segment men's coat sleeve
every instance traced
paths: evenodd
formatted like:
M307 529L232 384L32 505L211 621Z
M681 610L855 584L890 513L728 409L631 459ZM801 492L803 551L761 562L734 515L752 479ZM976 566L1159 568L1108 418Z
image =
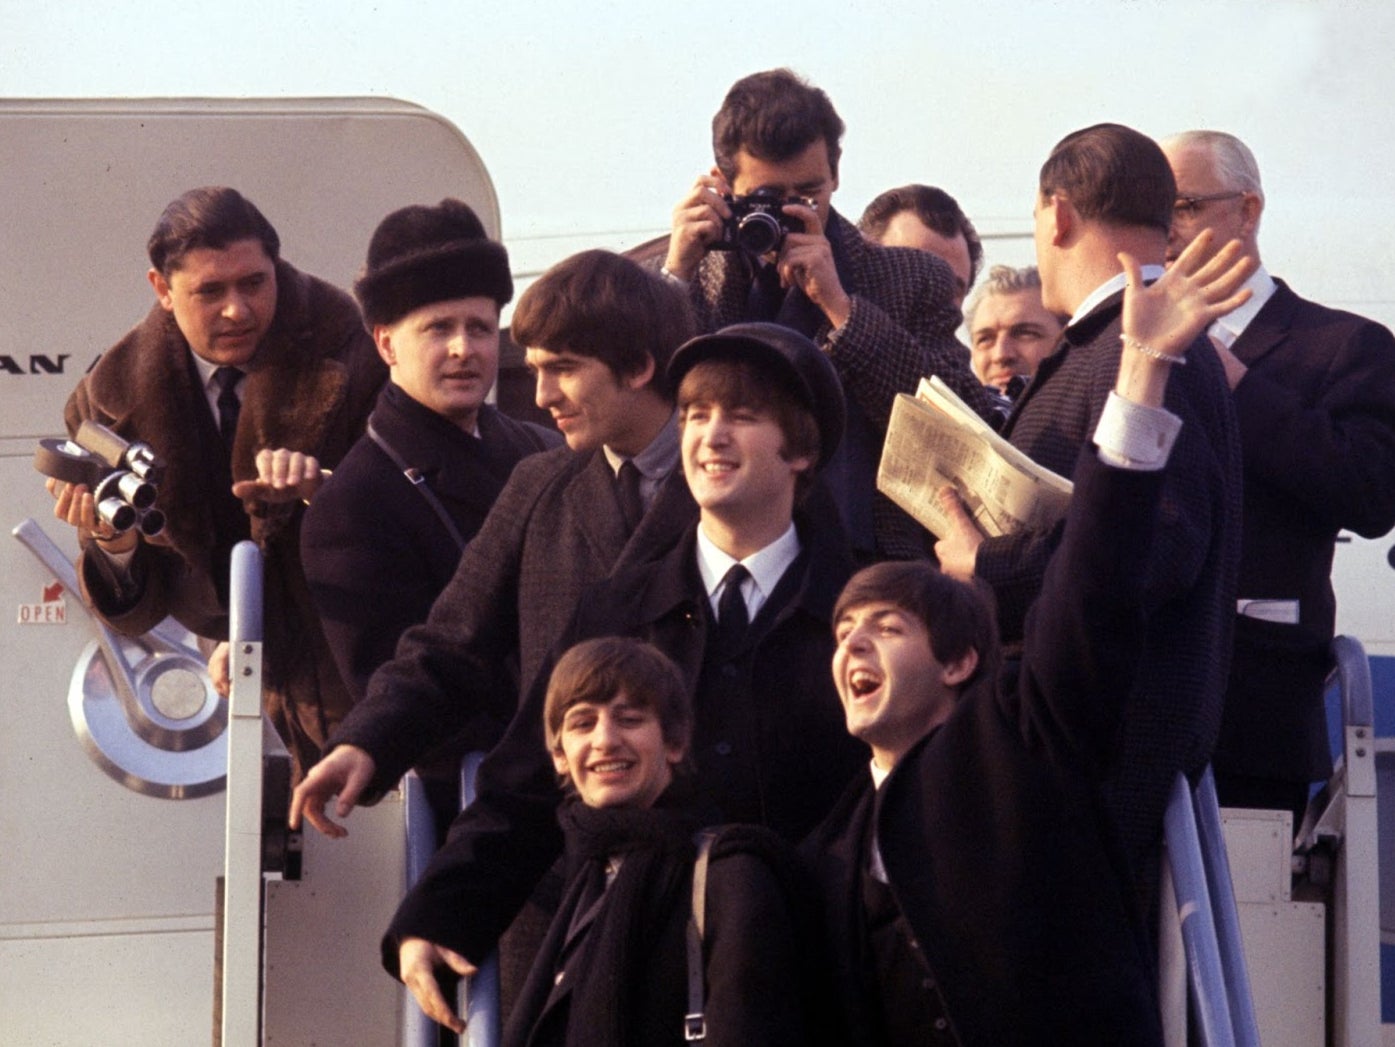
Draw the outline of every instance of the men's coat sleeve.
M425 621L406 630L393 657L372 676L366 698L356 706L330 743L356 745L370 752L377 764L373 785L375 791L387 790L427 751L467 727L474 716L484 715L508 722L517 703L517 680L500 670L498 652L518 649L518 586L526 532L520 523L530 518L545 488L532 481L531 472L546 455L523 460L514 471L478 534L469 544L451 581L438 597Z

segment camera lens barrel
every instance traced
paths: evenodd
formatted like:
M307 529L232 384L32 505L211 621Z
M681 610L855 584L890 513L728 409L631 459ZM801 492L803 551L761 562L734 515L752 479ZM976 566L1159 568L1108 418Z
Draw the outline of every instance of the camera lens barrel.
M116 497L110 497L99 501L96 506L97 515L117 533L124 533L136 524L138 517L137 511L130 505Z
M738 223L735 236L738 246L752 254L763 255L779 247L785 235L785 229L776 217L765 211L754 211L744 216Z

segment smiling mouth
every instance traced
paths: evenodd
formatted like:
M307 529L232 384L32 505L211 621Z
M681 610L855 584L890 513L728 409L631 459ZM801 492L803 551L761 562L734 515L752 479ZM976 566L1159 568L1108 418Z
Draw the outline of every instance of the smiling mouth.
M875 692L880 688L882 681L880 676L868 670L860 669L853 671L848 678L848 690L854 699L863 698Z
M710 474L723 474L737 470L737 464L726 461L709 461L700 464L700 469L705 473Z
M623 761L617 760L598 763L588 769L594 774L603 775L612 775L627 772L634 767L633 761Z

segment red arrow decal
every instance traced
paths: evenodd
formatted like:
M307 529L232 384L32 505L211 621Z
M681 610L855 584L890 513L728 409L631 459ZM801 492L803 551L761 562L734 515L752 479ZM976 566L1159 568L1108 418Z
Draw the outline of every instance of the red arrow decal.
M43 587L42 596L42 602L46 603L55 601L60 597L64 590L62 583L55 581L51 585Z

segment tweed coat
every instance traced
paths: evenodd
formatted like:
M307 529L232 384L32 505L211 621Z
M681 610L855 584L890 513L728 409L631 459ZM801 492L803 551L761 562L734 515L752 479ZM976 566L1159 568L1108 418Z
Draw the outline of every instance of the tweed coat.
M698 514L678 466L663 483L635 533L627 538L612 471L601 449L578 454L561 447L521 460L424 622L405 631L396 653L371 679L366 699L355 707L331 742L360 746L374 757L376 769L371 791L388 790L430 748L464 729L477 717L507 723L558 638L562 635L585 588L610 573L628 552L671 546Z
M1378 538L1395 525L1395 338L1380 324L1302 299L1279 280L1277 289L1231 347L1249 370L1232 392L1242 439L1244 469L1243 532L1238 596L1242 599L1298 600L1299 622L1287 624L1237 617L1235 653L1214 762L1216 770L1303 783L1328 776L1332 768L1322 698L1336 611L1330 578L1336 535L1344 527L1366 538Z
M1142 883L1156 876L1156 852L1166 800L1177 771L1197 774L1209 760L1218 730L1232 644L1240 533L1240 447L1235 415L1216 353L1203 335L1187 350L1188 366L1174 368L1164 405L1184 422L1166 473L1161 532L1149 558L1137 566L1145 577L1149 628L1139 670L1124 709L1108 792ZM1006 423L1004 435L1039 464L1070 478L1081 447L1089 440L1119 371L1122 291L1066 330L1064 344L1042 364ZM1004 642L1020 639L1025 609L1041 590L1046 561L1059 538L1060 526L1047 533L1027 533L988 539L979 547L975 571L995 592Z
M1132 874L1099 790L1110 763L1115 731L1146 645L1150 614L1144 577L1136 569L1137 549L1147 549L1158 529L1158 507L1167 483L1160 474L1110 469L1088 450L1080 456L1071 516L1028 623L1023 668L1016 681L982 680L961 696L949 718L899 760L879 791L865 769L802 849L820 884L835 982L850 1046L885 1047L875 989L867 980L869 939L861 896L872 826L894 898L936 983L952 1033L963 1047L1116 1047L1161 1043L1149 940L1136 905Z
M995 405L970 370L970 353L955 337L962 318L952 301L953 278L945 262L925 252L906 248L886 248L866 240L856 228L832 210L825 233L833 247L839 275L852 301L852 311L845 325L835 331L825 316L797 288L788 294L788 307L815 316L809 336L829 355L844 386L852 419L865 418L879 454L896 393L914 393L921 378L938 374L970 407L988 419ZM700 331L709 332L730 324L749 320L751 276L748 260L739 252L713 251L705 254L690 288ZM879 556L917 559L928 555L928 536L922 527L879 492L872 491L872 513Z
M264 705L301 770L317 759L327 735L348 710L349 700L321 631L301 567L299 545L300 503L275 506L264 515L247 517L229 493L231 481L256 478L255 455L260 449L283 447L313 455L331 469L359 436L386 371L349 296L280 260L276 264L278 295L275 317L247 371L230 466L192 362L190 350L171 314L156 304L142 322L100 358L75 389L66 406L65 421L71 433L87 418L103 423L127 439L148 442L169 464L158 502L169 520L165 532L140 544L130 566L133 590L119 592L101 554L88 547L77 564L85 601L115 630L138 636L169 614L199 636L223 640L227 632L226 575L231 539L251 536L265 553L266 648ZM240 536L219 525L219 512L234 516Z
M862 745L848 737L829 669L833 650L831 612L852 567L838 522L822 514L797 519L804 550L756 617L743 649L724 659L707 650L710 611L696 567L695 526L664 557L617 572L588 592L556 655L580 640L599 635L633 635L653 643L677 662L693 692L695 783L700 799L714 807L721 820L765 825L791 841L803 837L818 821L866 760ZM562 840L553 814L562 795L545 743L542 721L546 676L543 672L500 743L481 766L476 801L459 816L446 843L399 907L382 945L387 970L396 972L398 942L420 936L477 959L487 954L542 874L560 856Z
M365 435L354 445L307 510L300 537L304 568L335 660L355 702L363 698L372 672L391 658L404 629L425 620L433 602L455 573L462 551L429 502L374 440ZM560 434L530 423L515 421L488 404L480 406L476 438L390 383L383 388L369 422L400 458L416 470L442 505L466 542L473 538L516 464L527 455L560 445ZM496 738L474 742L487 748Z

